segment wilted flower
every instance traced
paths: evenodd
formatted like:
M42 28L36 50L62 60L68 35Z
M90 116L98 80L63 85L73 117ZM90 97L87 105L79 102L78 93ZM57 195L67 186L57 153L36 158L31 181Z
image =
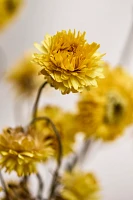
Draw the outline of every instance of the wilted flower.
M77 170L79 171L65 172L64 174L61 178L60 182L62 186L58 195L60 197L61 195L61 199L64 200L94 200L99 199L99 195L98 194L99 190L99 186L97 181L95 177L92 173L88 173L84 172Z
M7 73L6 77L8 82L13 85L13 87L16 91L18 95L22 95L29 96L29 97L38 89L40 85L43 81L43 78L39 76L38 75L38 70L37 65L31 62L31 57L30 55L26 55L17 65L12 68L11 67Z
M1 199L4 200L9 200L9 196L10 198L10 200L19 200L17 199L22 200L35 200L31 195L26 183L24 182L16 183L18 182L9 182L7 185L7 187L8 197L6 193L4 198Z
M67 33L64 29L63 31L59 32L53 36L47 35L41 45L35 44L36 48L42 53L40 54L35 53L33 57L33 61L42 67L40 74L43 74L48 82L56 89L59 89L64 94L72 92L76 93L82 91L85 87L90 89L90 86L97 86L96 78L103 78L101 63L101 57L104 56L96 52L100 45L96 43L88 44L84 37L85 37L85 32L81 34L79 31L77 35L76 32L72 32L70 29Z
M43 133L43 137L40 137L40 135L34 127L29 127L27 131L25 131L22 127L19 127L15 128L11 128L5 129L3 133L1 134L0 135L0 165L1 167L6 169L6 171L10 172L13 170L17 171L18 176L28 175L34 172L36 172L36 163L39 162L45 161L51 156L53 156L54 152L54 151L52 147L52 142L50 138L49 138L47 134Z
M98 81L99 87L92 90L88 92L86 91L81 94L80 99L78 103L79 112L77 117L79 129L85 133L87 137L92 135L95 137L100 138L104 140L112 140L121 135L126 127L133 122L133 89L132 91L133 85L133 78L121 68L119 67L111 69L105 63L105 79Z
M1 0L0 3L0 31L7 23L11 22L10 21L16 14L18 12L20 7L22 6L23 0Z
M75 115L72 113L63 111L62 109L56 106L52 106L48 105L50 106L46 106L38 111L38 116L46 116L50 118L53 122L57 128L58 132L59 131L62 143L63 149L63 154L65 155L73 151L73 145L75 141L75 136L77 128L76 127ZM50 135L51 133L51 129L48 129L47 123L42 122L40 123L39 123L42 128L46 131L46 128Z

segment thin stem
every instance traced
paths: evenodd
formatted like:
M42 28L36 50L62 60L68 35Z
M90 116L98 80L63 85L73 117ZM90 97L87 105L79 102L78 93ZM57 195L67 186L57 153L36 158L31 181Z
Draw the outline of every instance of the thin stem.
M21 181L20 184L27 184L28 180L28 176L24 176Z
M6 198L9 200L10 200L6 186L4 179L0 170L0 180L4 190L6 194Z
M67 165L66 168L67 171L72 171L75 166L79 163L80 160L82 164L82 162L83 162L89 147L90 147L91 141L90 139L86 141L84 141L84 145L79 154L76 154L73 159L72 162Z
M92 139L87 139L89 140L85 140L84 143L83 147L79 155L78 162L83 163L84 160L89 148L90 148L92 143Z
M40 87L38 91L37 95L33 108L33 114L32 115L33 119L37 117L37 110L39 101L43 88L46 86L47 82L44 82Z
M72 163L69 163L66 165L65 170L71 172L73 168L74 168L78 161L78 156L79 155L75 154L71 162Z
M52 129L56 137L58 144L58 149L59 147L58 151L57 166L57 167L53 176L52 185L51 183L51 188L49 196L49 198L47 199L51 200L53 196L55 191L56 183L59 172L60 166L61 166L62 154L62 147L60 135L54 124L51 119L50 119L47 117L37 117L33 119L30 124L34 124L35 122L43 120L47 121L51 126Z
M119 60L118 65L122 65L123 67L125 66L126 68L129 67L131 58L132 58L132 51L133 35L133 20L132 20L130 29L128 33L127 37L122 50L121 53ZM133 17L133 6L132 8L132 19Z
M38 175L36 175L38 179L39 185L38 192L37 199L42 200L42 194L44 186L42 179L39 173L36 174Z

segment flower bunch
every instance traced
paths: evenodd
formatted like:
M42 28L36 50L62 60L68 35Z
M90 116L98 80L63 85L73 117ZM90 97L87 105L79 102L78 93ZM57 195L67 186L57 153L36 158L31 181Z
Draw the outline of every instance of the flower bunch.
M94 42L89 44L85 38L85 32L67 31L63 30L52 36L47 35L41 44L34 44L41 53L34 53L32 58L28 55L19 63L7 73L6 78L11 85L16 89L17 96L23 95L23 98L29 97L38 89L37 96L34 104L30 122L25 126L18 126L14 128L6 128L0 135L0 168L10 172L15 171L21 178L18 183L5 183L1 171L0 177L5 195L3 200L14 200L18 199L22 200L26 199L33 200L43 199L43 195L44 183L40 174L37 164L40 163L44 165L49 160L56 163L56 169L51 170L52 178L49 187L47 200L100 200L100 187L96 177L93 173L84 172L77 167L81 159L86 155L92 136L93 140L100 139L104 141L110 141L115 139L122 134L127 126L133 123L133 78L119 66L113 69L107 64L102 61L103 54L98 53L100 45ZM66 111L58 106L50 105L45 105L39 108L39 101L43 90L47 83L52 87L60 90L62 94L75 93L80 93L77 103L77 108L74 112ZM30 175L35 172L38 182L37 186L38 190L37 195L33 197L32 193L27 187ZM75 148L76 138L79 133L84 133L83 146L78 152Z

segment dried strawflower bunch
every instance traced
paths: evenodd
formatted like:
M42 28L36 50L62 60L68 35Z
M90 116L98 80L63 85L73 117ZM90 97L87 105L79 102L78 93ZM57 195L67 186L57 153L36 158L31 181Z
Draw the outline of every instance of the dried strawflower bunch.
M87 152L91 139L95 140L100 138L104 141L108 141L113 140L122 134L125 128L133 122L133 94L132 90L133 84L133 78L120 67L112 69L105 63L102 60L103 55L98 52L100 45L94 42L89 44L85 38L85 32L67 31L63 30L52 36L47 35L41 45L35 44L41 53L34 53L32 58L28 55L17 65L9 70L6 76L6 80L15 87L17 97L22 94L24 99L31 96L38 90L32 112L29 117L29 122L22 126L17 125L13 128L5 128L0 135L0 169L5 169L6 172L11 173L13 170L22 179L17 182L5 182L2 172L0 172L0 178L4 195L3 200L44 200L43 190L45 185L49 183L49 190L46 199L49 200L100 200L100 185L97 179L93 173L82 171L79 167L80 159L84 157ZM77 103L77 110L72 112L66 111L58 106L46 105L39 107L39 101L43 90L47 84L56 89L60 90L62 94L75 93L79 93L79 99ZM42 177L38 168L38 164L46 165L47 161L57 163L56 168L52 173L52 180L50 183L46 180L45 184ZM36 187L38 191L34 197L28 187L29 180L32 173L37 177ZM85 137L83 141L83 148L78 150L75 148L76 144L76 139L79 133L83 133Z

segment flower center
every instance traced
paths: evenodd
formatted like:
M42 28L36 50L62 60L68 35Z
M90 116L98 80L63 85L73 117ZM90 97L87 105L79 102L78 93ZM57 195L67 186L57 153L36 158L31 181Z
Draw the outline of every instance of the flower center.
M6 0L5 5L8 12L11 13L15 10L16 6L14 1L10 0Z
M26 77L27 76L23 77L19 80L19 83L22 89L24 90L28 89L26 90L29 91L33 89L34 89L34 80L32 79L33 78L28 76Z
M77 45L73 43L74 44L70 45L70 49L69 47L68 52L71 52L76 53Z
M104 121L106 124L115 124L120 122L124 114L125 110L125 102L123 102L123 98L122 100L121 96L114 92L110 92L112 93L108 93L107 96L107 103L105 108L105 112Z

